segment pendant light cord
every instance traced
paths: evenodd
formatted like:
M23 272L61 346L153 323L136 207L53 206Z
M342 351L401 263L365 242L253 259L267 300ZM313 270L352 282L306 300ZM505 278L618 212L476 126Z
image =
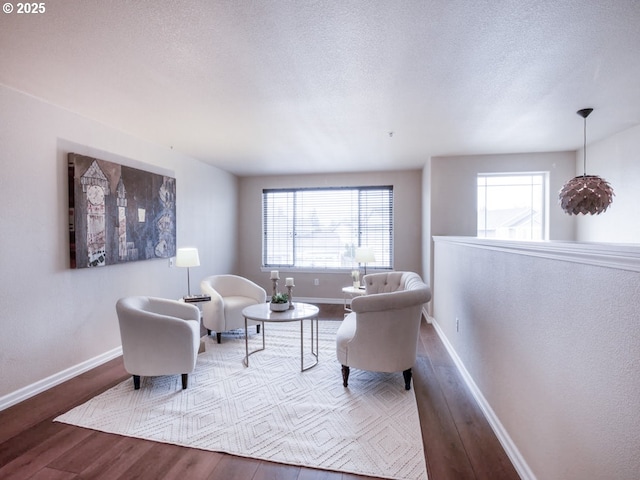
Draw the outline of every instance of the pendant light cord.
M594 108L586 108L575 112L582 117L584 121L583 128L583 177L586 177L586 129L587 131L586 122L587 118L592 112Z
M586 177L586 117L584 117L584 133L583 152L583 177Z

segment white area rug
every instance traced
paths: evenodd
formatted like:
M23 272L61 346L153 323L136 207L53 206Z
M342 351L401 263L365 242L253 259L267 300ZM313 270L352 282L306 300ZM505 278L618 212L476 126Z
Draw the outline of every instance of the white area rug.
M352 369L347 390L342 385L341 370L335 354L335 334L340 321L320 321L320 363L310 370L300 373L300 323L266 324L266 350L251 355L248 369L242 365L245 349L243 335L223 336L223 343L219 345L210 337L205 338L206 352L200 354L195 372L189 376L189 388L182 391L180 376L142 378L142 388L135 392L131 378L57 418L61 422L122 435L283 463L392 479L426 479L427 475L414 390L405 391L402 375L373 373ZM250 338L250 348L261 346L260 336L254 333ZM305 321L306 335L310 325Z

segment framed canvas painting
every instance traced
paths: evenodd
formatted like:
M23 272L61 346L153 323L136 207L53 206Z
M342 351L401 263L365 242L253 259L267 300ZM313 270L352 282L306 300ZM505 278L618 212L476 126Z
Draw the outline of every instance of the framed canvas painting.
M70 268L90 268L135 261L176 256L176 178L157 174L107 161L72 153L68 153L69 201Z

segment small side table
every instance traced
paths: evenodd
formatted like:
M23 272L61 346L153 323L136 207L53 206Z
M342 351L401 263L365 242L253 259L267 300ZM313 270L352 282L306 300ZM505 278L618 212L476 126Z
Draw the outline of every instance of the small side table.
M344 304L345 316L352 312L351 307L351 300L355 297L360 296L365 294L366 292L364 288L358 288L351 286L343 287L342 289L344 300Z
M211 296L204 294L196 294L194 295L186 295L179 299L178 301L195 305L198 309L200 313L200 321L202 321L202 308L200 303L205 302L211 301ZM205 352L205 345L203 340L201 338L198 354Z
M206 294L197 294L193 295L185 295L177 301L193 304L200 310L200 315L202 319L202 308L201 303L211 301L211 296Z

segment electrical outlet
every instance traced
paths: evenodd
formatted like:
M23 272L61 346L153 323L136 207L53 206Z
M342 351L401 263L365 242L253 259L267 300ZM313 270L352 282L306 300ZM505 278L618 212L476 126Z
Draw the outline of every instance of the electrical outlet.
M314 286L319 286L319 280L320 279L316 278L314 280Z

